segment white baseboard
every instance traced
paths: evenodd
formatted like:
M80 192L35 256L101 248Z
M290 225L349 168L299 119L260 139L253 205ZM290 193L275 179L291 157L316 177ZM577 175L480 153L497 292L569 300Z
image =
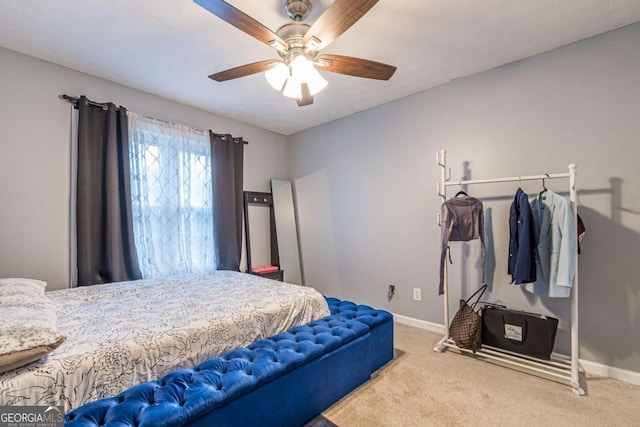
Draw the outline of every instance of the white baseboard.
M441 324L434 323L402 315L392 313L396 322L407 325L437 333L444 334L444 326Z
M584 369L588 373L604 377L607 377L637 385L640 385L640 372L631 371L606 365L596 362L580 359L579 360L581 365Z
M606 365L596 362L579 359L581 365L585 371L591 374L599 376L606 377L626 382L633 384L640 385L640 372L631 371ZM426 321L398 314L393 314L394 320L399 323L425 330L437 333L444 334L444 325Z

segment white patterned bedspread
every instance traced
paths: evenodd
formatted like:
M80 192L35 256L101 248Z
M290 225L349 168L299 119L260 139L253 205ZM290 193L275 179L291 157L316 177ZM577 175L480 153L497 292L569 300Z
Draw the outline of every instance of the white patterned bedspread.
M225 271L220 271L211 275L157 280L130 281L49 292L46 294L58 304L58 330L68 338L62 345L47 357L29 365L0 375L0 405L64 405L67 410L96 399L115 395L138 383L155 379L175 369L189 367L210 358L330 314L324 297L312 288L268 280L254 275Z

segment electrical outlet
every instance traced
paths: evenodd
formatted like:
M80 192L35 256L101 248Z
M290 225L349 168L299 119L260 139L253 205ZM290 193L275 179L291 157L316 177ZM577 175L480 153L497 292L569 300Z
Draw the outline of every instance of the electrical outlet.
M421 288L413 288L413 300L416 301L421 301Z

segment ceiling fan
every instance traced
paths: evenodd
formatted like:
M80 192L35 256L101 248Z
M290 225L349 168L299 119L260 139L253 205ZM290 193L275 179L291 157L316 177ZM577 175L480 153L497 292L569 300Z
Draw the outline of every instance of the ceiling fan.
M194 0L194 2L218 17L276 50L280 56L281 60L270 59L236 67L210 75L209 78L219 82L246 76L264 71L268 82L285 96L296 99L298 106L305 106L313 103L313 97L328 84L316 69L359 77L383 80L388 80L394 74L396 67L378 62L353 57L319 53L361 18L376 4L379 0L335 0L311 26L302 22L309 14L312 7L309 0L285 0L285 8L288 15L294 22L283 25L275 33L248 15L222 0Z

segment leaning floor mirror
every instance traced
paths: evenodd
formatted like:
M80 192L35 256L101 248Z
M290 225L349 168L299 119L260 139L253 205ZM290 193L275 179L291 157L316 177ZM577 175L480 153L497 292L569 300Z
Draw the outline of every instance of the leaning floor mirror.
M283 180L272 179L271 182L278 248L280 263L280 267L284 272L284 281L296 284L303 284L300 259L296 221L295 209L291 182Z

